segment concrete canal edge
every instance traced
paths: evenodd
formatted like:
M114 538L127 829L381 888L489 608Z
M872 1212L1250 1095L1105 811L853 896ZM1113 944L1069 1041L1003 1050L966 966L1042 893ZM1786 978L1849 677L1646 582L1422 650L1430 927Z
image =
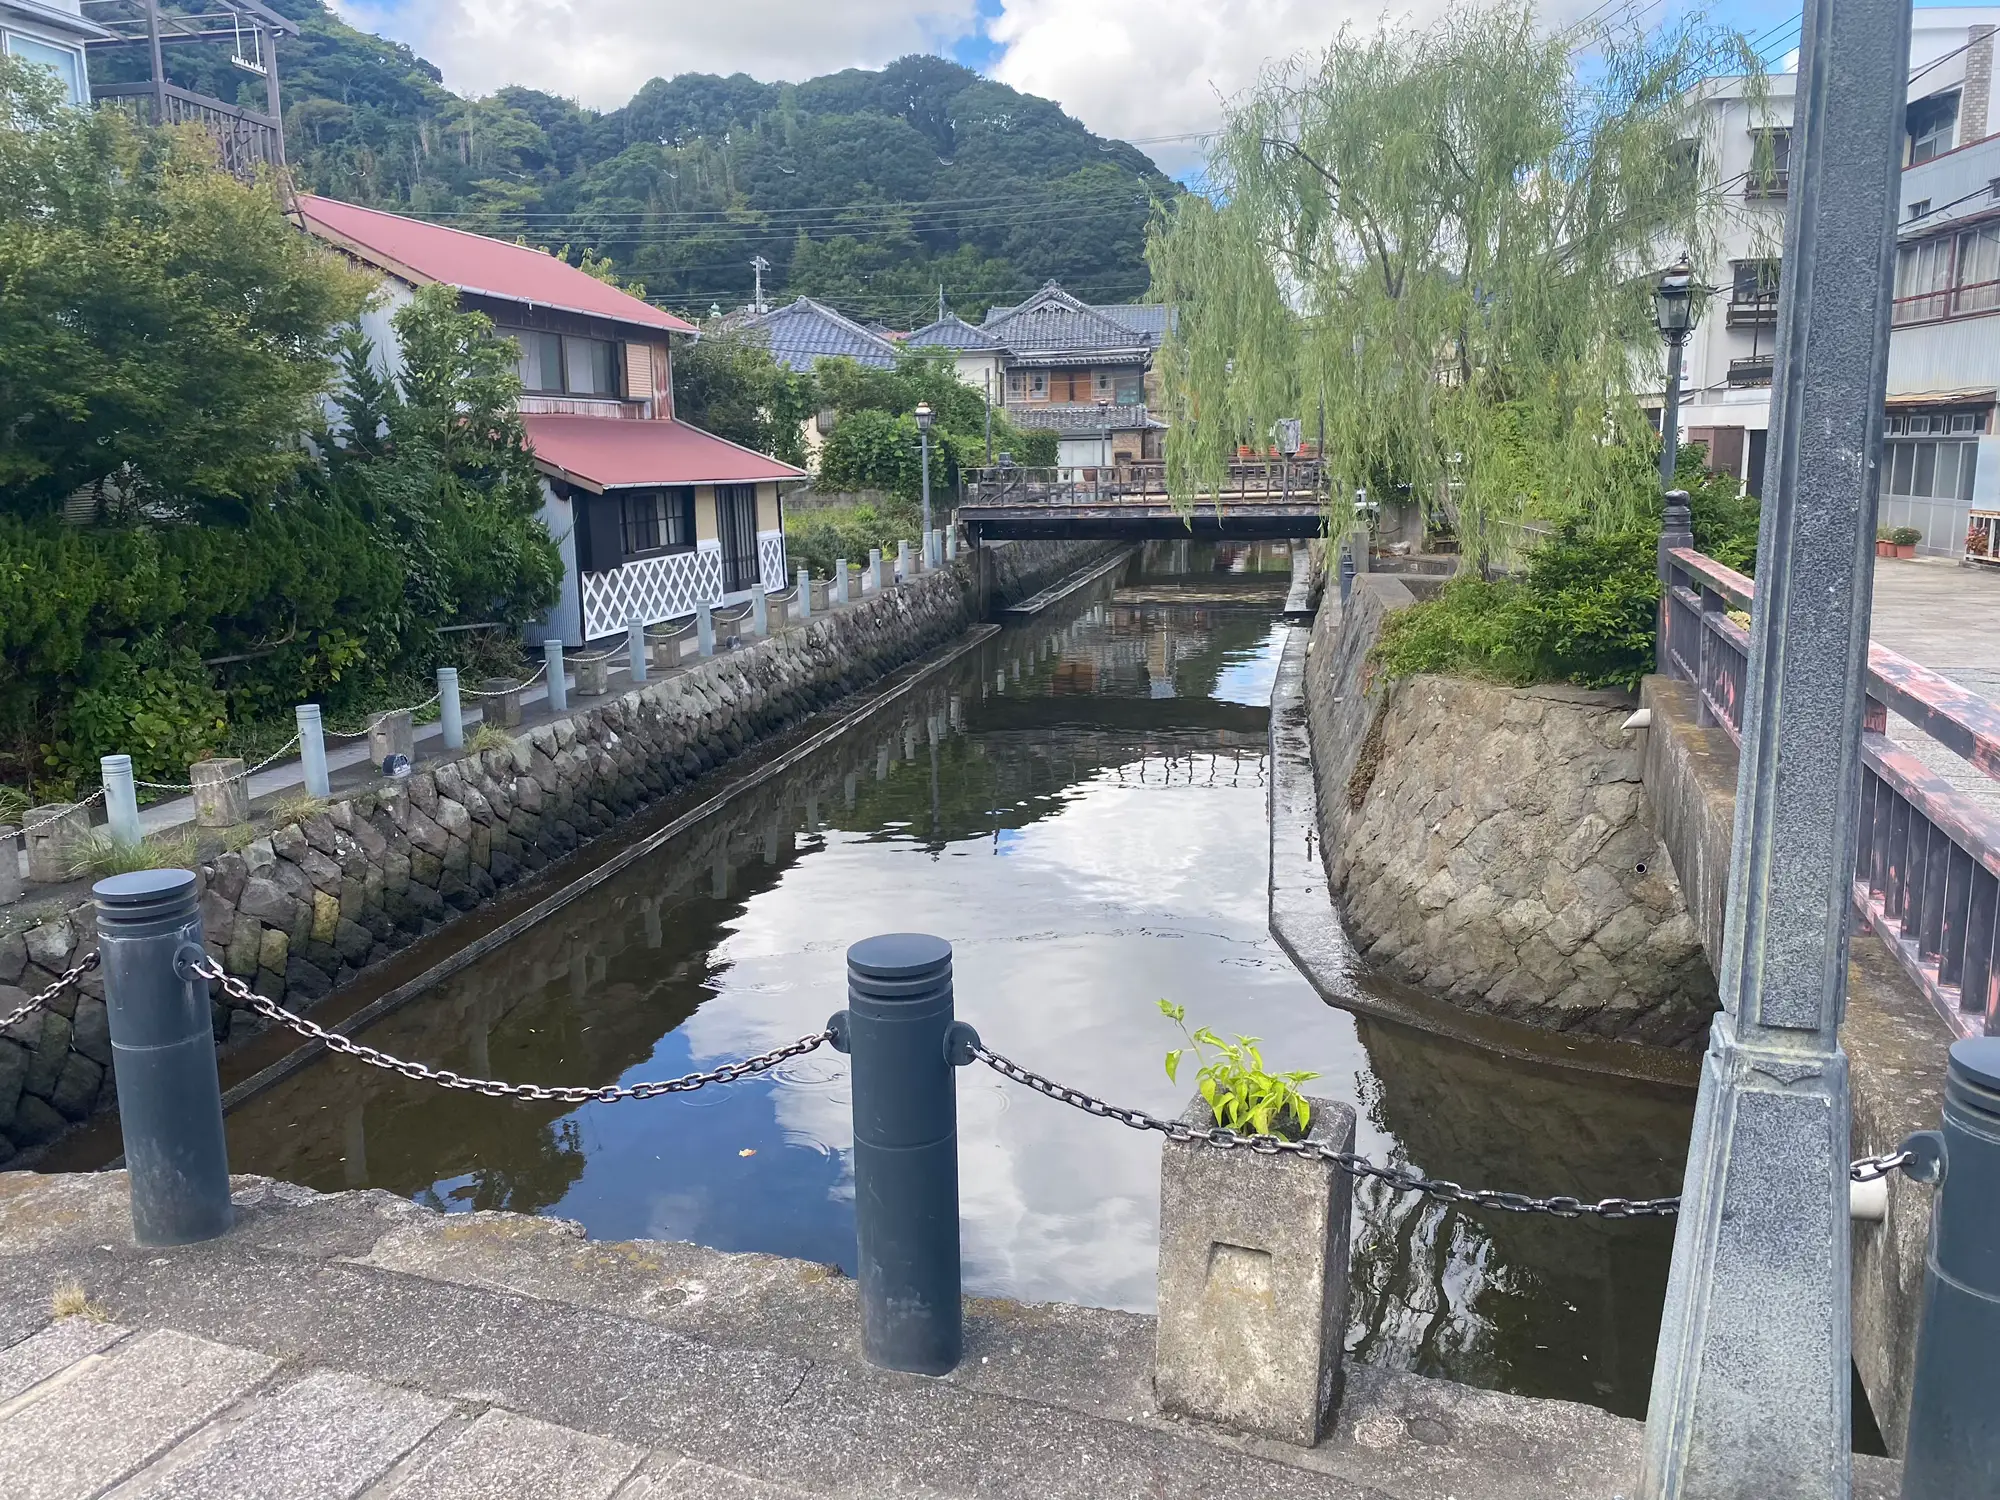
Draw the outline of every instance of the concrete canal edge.
M0 1422L0 1465L60 1438L82 1452L131 1451L104 1485L183 1464L208 1464L213 1487L281 1461L297 1464L300 1422L323 1437L313 1454L350 1454L403 1402L439 1402L438 1417L379 1463L435 1466L469 1423L533 1427L548 1444L621 1444L627 1472L653 1477L654 1489L607 1486L590 1494L724 1493L766 1500L920 1492L947 1500L1201 1500L1228 1492L1307 1500L1592 1500L1627 1492L1637 1469L1642 1425L1583 1405L1515 1396L1351 1364L1333 1431L1309 1450L1162 1414L1153 1391L1154 1318L1070 1305L967 1299L965 1360L944 1379L888 1374L861 1361L855 1284L826 1265L656 1241L591 1242L574 1223L507 1213L442 1214L382 1191L325 1195L259 1178L236 1178L237 1227L218 1241L166 1250L131 1245L124 1173L0 1175L0 1376L23 1374ZM221 1370L249 1372L171 1429L152 1434L171 1392ZM1859 1500L1892 1500L1896 1466L1864 1458L1855 1467ZM52 1318L52 1291L72 1286L103 1321ZM107 1381L138 1393L114 1408L91 1393ZM348 1408L322 1399L335 1381L353 1393ZM183 1368L151 1371L166 1345ZM468 1486L425 1493L505 1493Z
M209 951L230 972L293 1009L309 1009L370 975L409 970L401 951L491 904L503 890L546 869L769 737L963 633L983 598L1004 601L1103 558L1103 544L1029 543L991 549L735 651L696 660L648 685L596 701L498 748L423 765L403 783L384 781L200 865L202 914ZM75 1125L116 1106L100 976L92 974L51 1006L0 1036L0 1164L33 1162ZM33 912L26 928L0 929L0 1010L9 1010L95 948L94 911L87 901L70 909ZM265 1028L247 1011L230 1009L217 1000L213 1015L218 1047L255 1046Z
M1543 1028L1465 1010L1404 985L1370 975L1346 931L1326 874L1305 685L1310 627L1294 625L1288 629L1271 697L1269 803L1269 926L1278 943L1328 1003L1372 1018L1394 1022L1521 1060L1692 1089L1698 1075L1699 1054Z

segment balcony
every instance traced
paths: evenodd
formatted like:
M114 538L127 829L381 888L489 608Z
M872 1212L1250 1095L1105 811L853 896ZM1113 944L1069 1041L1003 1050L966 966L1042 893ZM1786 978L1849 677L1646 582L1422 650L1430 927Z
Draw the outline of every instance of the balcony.
M170 126L195 122L217 140L223 167L235 175L252 178L262 165L275 169L283 165L282 130L273 117L164 83L140 82L94 86L92 95L99 107L123 110L142 126Z
M1752 328L1775 327L1777 319L1777 297L1772 296L1732 298L1726 308L1726 326L1730 328Z
M1754 173L1747 175L1742 196L1748 201L1785 199L1789 192L1789 168L1778 168L1761 174Z
M1774 357L1769 354L1731 359L1728 370L1727 383L1732 388L1768 387L1773 383Z

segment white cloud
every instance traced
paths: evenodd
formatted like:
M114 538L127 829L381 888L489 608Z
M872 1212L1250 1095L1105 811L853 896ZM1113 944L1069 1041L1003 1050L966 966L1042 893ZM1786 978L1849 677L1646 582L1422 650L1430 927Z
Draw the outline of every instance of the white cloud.
M672 0L348 0L334 2L350 23L404 41L441 68L450 88L479 95L509 84L532 86L602 108L621 106L647 79L690 71L749 74L763 81L803 79L854 66L877 67L902 54L929 50L973 30L975 0L760 0L727 4Z

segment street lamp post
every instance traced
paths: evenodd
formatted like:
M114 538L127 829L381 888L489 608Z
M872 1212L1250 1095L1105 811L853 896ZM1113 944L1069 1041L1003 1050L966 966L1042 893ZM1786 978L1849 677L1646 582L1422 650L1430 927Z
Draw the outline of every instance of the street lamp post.
M1657 327L1667 347L1667 374L1662 420L1661 479L1663 490L1673 490L1677 457L1682 351L1693 324L1693 292L1691 266L1685 254L1664 272L1654 294Z
M919 429L921 450L922 522L925 538L925 546L928 553L932 528L932 518L929 461L929 433L935 416L928 402L920 402L915 409L915 418Z

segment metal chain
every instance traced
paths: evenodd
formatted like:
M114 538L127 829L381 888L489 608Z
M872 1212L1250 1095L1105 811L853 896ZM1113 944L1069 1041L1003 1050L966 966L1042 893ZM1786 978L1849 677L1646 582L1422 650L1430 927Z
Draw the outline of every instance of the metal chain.
M1158 1131L1174 1141L1199 1143L1223 1149L1245 1147L1257 1154L1289 1154L1329 1161L1355 1176L1376 1178L1401 1191L1418 1192L1438 1199L1508 1212L1545 1213L1571 1218L1589 1215L1613 1219L1677 1214L1679 1196L1648 1199L1606 1198L1593 1203L1564 1195L1542 1198L1495 1190L1469 1189L1448 1180L1433 1180L1406 1169L1376 1165L1361 1157L1309 1142L1293 1142L1270 1136L1245 1135L1220 1126L1203 1128L1163 1119L1138 1110L1124 1109L1040 1076L980 1044L972 1047L972 1056L1002 1075L1060 1102L1137 1129ZM1848 1169L1851 1182L1863 1183L1883 1179L1914 1161L1914 1152L1900 1150L1855 1160Z
M509 692L519 692L535 684L546 673L547 665L546 661L533 675L519 682L512 688L492 691L465 688L461 688L461 695L477 699L502 697Z
M613 1102L695 1091L710 1084L731 1082L766 1071L791 1058L811 1052L831 1039L829 1030L807 1035L778 1049L701 1073L625 1086L544 1086L473 1078L397 1058L321 1027L251 990L242 980L228 974L210 957L190 966L194 973L219 984L228 998L338 1053L416 1081L436 1083L443 1088L474 1092L487 1097L571 1103Z
M66 970L49 986L29 999L27 1003L0 1020L0 1032L4 1032L15 1024L51 1002L79 980L85 974L97 968L100 960L100 953L93 951L80 962Z
M24 836L55 824L72 815L77 811L88 807L105 796L105 789L101 788L71 806L66 812L54 815L37 823L16 829L16 836Z

